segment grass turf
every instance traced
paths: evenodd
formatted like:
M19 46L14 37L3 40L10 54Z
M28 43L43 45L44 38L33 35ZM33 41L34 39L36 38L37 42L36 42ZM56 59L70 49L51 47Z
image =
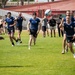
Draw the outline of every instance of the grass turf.
M29 49L28 51L28 46L27 46L28 44L29 36L27 32L25 30L22 34L22 39L23 43L21 45L17 45L14 47L11 46L9 39L7 35L3 35L5 39L6 40L0 40L0 75L74 75L75 73L75 59L73 57L72 53L70 51L67 53L63 55L61 54L62 46L62 40L61 36L60 39L58 36L54 38L53 36L52 38L50 37L43 38L41 32L39 35L37 39L37 42L35 46L33 44L30 51Z

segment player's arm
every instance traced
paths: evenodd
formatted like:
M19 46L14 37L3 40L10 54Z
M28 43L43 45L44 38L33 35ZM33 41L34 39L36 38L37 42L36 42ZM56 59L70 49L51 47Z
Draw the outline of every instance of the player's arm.
M27 26L27 30L30 31L30 22L28 22Z
M26 17L25 19L22 15L23 20L26 21Z
M39 22L37 34L40 32L42 24L40 23L42 22Z
M61 29L63 26L64 18L63 17L59 26Z
M17 22L16 21L15 19L14 22L11 26L10 24L10 27L15 26Z
M3 25L6 26L6 21L5 22L4 20Z

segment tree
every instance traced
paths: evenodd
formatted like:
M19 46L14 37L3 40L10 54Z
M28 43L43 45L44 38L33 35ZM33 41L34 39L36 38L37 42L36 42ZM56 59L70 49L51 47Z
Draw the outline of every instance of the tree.
M30 2L30 0L28 0L28 5Z
M54 0L51 0L51 2L54 2Z
M21 2L22 7L24 4L24 0L20 0Z
M4 8L8 0L2 0L2 5L1 3L2 8Z

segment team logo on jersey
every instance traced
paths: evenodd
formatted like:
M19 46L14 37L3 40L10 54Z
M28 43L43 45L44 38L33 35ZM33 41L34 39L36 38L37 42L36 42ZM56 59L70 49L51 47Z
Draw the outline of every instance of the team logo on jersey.
M74 28L72 26L69 27Z

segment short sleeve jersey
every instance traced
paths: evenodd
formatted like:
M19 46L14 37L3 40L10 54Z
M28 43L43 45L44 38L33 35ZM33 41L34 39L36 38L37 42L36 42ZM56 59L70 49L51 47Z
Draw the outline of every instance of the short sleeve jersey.
M14 24L14 17L10 17L9 19L8 16L5 20L7 24L8 29L9 28L13 28L15 26L10 27L10 25Z
M23 18L22 17L18 17L17 20L17 26L22 26Z
M28 21L30 21L30 29L38 30L38 27L40 20L39 18L34 19L32 18Z

